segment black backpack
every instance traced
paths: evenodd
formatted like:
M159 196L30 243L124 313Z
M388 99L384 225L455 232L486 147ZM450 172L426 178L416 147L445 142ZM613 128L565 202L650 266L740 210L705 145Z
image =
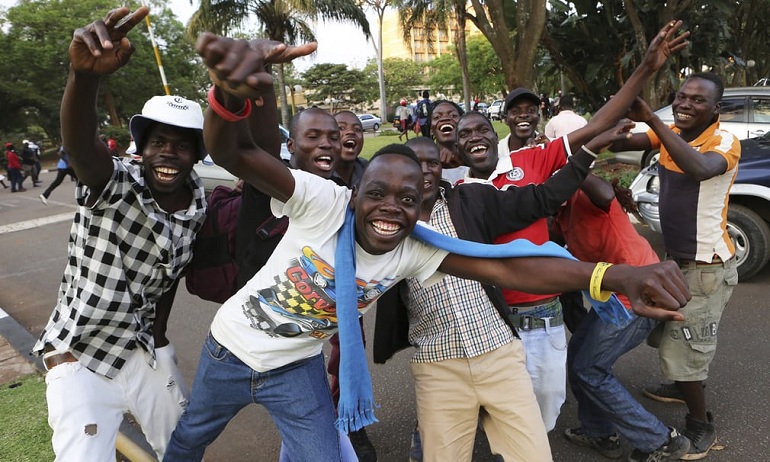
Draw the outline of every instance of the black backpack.
M418 102L416 110L417 114L417 117L423 119L427 119L429 116L429 109L428 105L429 103L425 100L423 99Z

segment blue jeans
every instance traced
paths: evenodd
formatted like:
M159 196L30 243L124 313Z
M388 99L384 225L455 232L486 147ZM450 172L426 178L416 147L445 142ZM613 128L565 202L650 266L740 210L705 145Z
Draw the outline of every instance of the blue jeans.
M594 310L590 310L569 342L567 364L569 381L572 391L578 402L578 416L582 429L588 437L606 437L617 431L630 442L633 447L643 452L652 452L668 441L669 429L655 416L641 406L613 374L613 366L617 359L643 342L659 321L638 316L627 326L623 328L602 321Z
M192 389L191 399L171 437L164 461L201 461L207 446L215 440L229 422L242 408L251 403L261 404L268 410L282 438L286 455L292 462L305 461L341 461L341 453L337 430L334 425L336 418L325 370L322 354L266 372L256 372L220 344L209 334L204 343Z

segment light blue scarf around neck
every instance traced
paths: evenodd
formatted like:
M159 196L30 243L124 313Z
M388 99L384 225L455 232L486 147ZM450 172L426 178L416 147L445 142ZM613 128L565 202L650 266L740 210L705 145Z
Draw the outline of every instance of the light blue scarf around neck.
M335 424L339 431L347 433L358 430L378 420L374 415L375 403L360 329L355 272L355 216L351 209L347 208L344 223L339 233L335 259L335 276L338 330L340 345L340 396L338 406L338 418ZM569 252L551 241L539 246L522 239L503 244L485 244L457 239L437 232L418 224L411 236L436 247L462 256L493 258L526 257L555 257L576 260ZM593 299L584 291L603 322L626 326L635 317L613 294L608 302L600 302Z

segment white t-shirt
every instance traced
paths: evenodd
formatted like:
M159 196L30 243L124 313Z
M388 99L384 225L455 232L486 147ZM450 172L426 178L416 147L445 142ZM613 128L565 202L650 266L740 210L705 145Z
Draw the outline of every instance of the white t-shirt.
M351 190L303 171L292 170L295 180L295 192L285 204L272 199L271 208L275 216L287 215L291 220L287 232L263 268L239 291L220 308L212 322L211 331L214 338L254 370L264 372L321 353L322 341L337 332L334 264L338 236L351 195ZM435 271L448 253L408 237L394 250L382 255L370 255L356 244L356 271L359 312L364 313L384 291L406 277L413 277L430 286L444 275Z

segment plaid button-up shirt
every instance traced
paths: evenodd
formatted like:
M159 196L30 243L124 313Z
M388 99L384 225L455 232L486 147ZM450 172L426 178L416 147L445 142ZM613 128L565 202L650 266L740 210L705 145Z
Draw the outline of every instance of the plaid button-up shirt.
M409 286L408 306L410 323L409 332L409 342L418 348L411 362L434 362L450 359L475 357L487 353L513 341L514 336L511 330L502 319L487 295L481 283L446 275L442 281L426 288L410 277L406 280ZM430 224L439 232L454 237L458 237L449 214L449 209L442 190L441 196L437 201L431 213Z
M195 172L191 172L189 184L193 191L193 200L187 210L169 213L160 208L145 183L141 164L114 159L114 175L92 207L86 206L89 190L82 185L77 188L78 208L71 228L68 249L68 262L60 285L57 305L32 352L40 353L48 343L57 350L70 350L84 367L112 379L124 364L130 351L139 346L154 356L154 343L152 331L155 315L155 307L162 294L173 285L191 259L194 239L205 218L205 199L202 183Z

